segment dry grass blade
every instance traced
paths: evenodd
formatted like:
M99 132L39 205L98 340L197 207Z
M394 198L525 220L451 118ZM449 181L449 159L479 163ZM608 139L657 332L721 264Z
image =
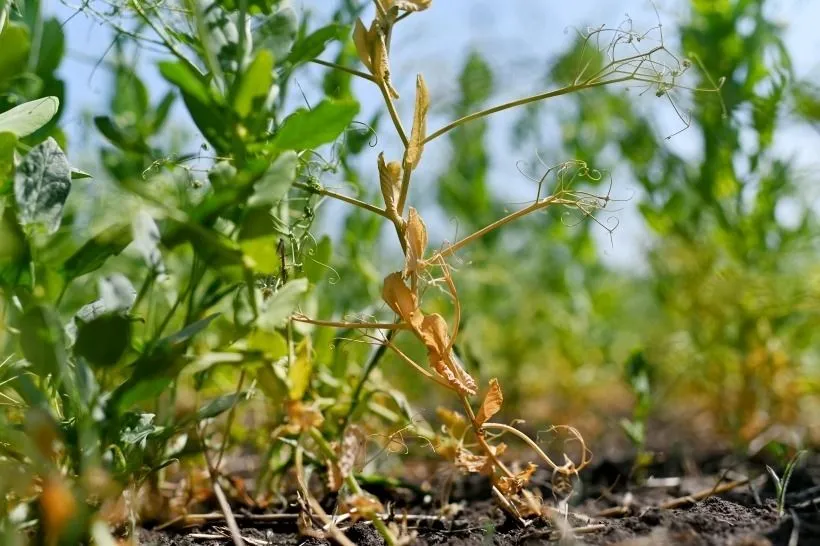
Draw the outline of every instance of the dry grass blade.
M491 419L501 408L503 401L503 395L498 381L496 378L492 378L489 383L489 389L479 410L476 416L476 421L478 425L482 425Z
M418 165L423 151L426 134L427 116L429 108L429 94L422 75L418 73L416 85L416 96L413 123L410 137L405 155L404 165L405 169L414 170Z

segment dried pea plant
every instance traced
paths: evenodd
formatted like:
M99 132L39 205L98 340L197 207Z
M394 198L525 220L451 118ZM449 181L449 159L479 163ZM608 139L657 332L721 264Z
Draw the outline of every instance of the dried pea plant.
M669 69L670 54L661 43L642 52L639 47L647 38L630 30L598 28L587 33L584 45L606 55L606 63L599 67L579 66L577 78L570 85L505 103L465 116L429 133L426 123L431 100L423 75L416 76L415 105L410 134L405 131L394 102L400 98L391 81L391 38L400 21L431 6L431 0L375 0L376 14L369 26L357 19L353 36L358 56L367 72L322 61L326 65L356 75L377 85L405 151L402 158L388 159L382 152L378 157L377 167L384 206L374 211L372 204L362 207L391 221L405 257L404 267L384 278L382 298L398 319L391 323L339 322L295 315L292 320L327 326L392 332L386 336L367 336L382 344L424 377L448 390L459 400L464 412L438 411L448 438L439 440L436 452L452 461L461 470L486 474L492 478L493 492L501 506L517 518L534 515L547 515L549 509L526 486L538 466L531 462L523 471L515 472L501 459L506 446L499 441L502 435L512 436L531 447L539 463L552 471L555 493L563 499L571 493L572 478L591 461L579 431L569 426L563 429L581 445L581 459L575 462L565 455L562 464L556 463L530 438L514 426L491 421L503 405L502 387L496 379L491 379L478 409L473 406L480 387L454 355L453 347L459 332L461 307L448 258L486 234L524 216L555 206L573 209L588 217L612 202L609 195L594 195L574 186L580 178L596 182L601 175L581 161L571 161L549 170L539 180L536 200L440 250L429 250L427 229L419 211L406 203L412 176L422 160L424 148L438 138L463 125L504 110L605 85L628 83L657 87L657 97L669 94L691 63L674 61ZM422 303L425 286L442 283L452 303L452 316L448 319L438 313L425 313ZM427 351L427 363L415 362L396 345L396 334L406 331L424 345ZM550 196L541 193L551 174L558 180ZM607 33L615 37L604 47L600 42Z

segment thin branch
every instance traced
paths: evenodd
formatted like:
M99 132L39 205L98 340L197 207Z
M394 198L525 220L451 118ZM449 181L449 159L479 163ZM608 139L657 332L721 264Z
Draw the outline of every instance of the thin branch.
M354 69L335 63L318 59L314 59L310 62L320 65L335 69L356 76L374 83L376 83L375 78L371 75L365 72Z
M306 323L321 326L339 328L372 329L403 330L410 328L406 323L375 323L355 322L333 321L314 319L298 314L291 317L293 321Z
M294 187L307 191L314 194L321 195L333 198L361 208L375 214L377 214L387 219L392 220L388 213L383 209L351 197L328 190L322 187L314 186L300 182L294 182Z
M394 103L385 84L383 82L379 82L379 88L383 96L387 109L399 136L405 148L408 146L408 138L403 127Z
M480 111L470 114L452 122L429 135L425 138L424 143L427 143L468 122L485 117L501 111L559 96L595 87L628 81L634 78L626 76L620 78L616 78L609 80L593 82L586 82L581 84L568 86L563 88L523 98L508 102Z

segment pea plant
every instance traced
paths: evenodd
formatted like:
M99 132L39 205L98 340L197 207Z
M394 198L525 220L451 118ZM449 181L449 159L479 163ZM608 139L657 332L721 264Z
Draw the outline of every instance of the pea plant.
M587 46L607 59L594 67L580 59L576 79L567 85L470 113L430 131L427 115L434 101L421 74L416 77L414 108L409 133L399 116L391 66L392 38L406 20L428 10L431 0L375 0L372 6L342 6L331 23L311 32L293 9L274 0L187 0L161 3L102 1L76 5L77 14L94 18L114 30L110 113L92 120L107 144L99 151L99 177L111 182L101 190L82 180L90 175L71 167L58 142L43 132L59 109L57 97L40 98L0 113L0 178L3 238L0 246L5 355L0 368L0 394L14 410L1 419L0 456L20 469L13 481L3 483L4 529L27 529L45 544L74 544L81 540L111 541L109 528L132 533L138 522L197 522L197 507L217 504L237 545L241 543L231 505L266 508L282 503L288 487L297 492L300 531L352 544L318 500L310 475L324 474L326 491L339 494L338 508L352 520L369 519L389 545L406 542L411 536L385 516L386 508L363 487L362 458L374 429L389 430L383 450L392 448L410 428L460 471L489 475L497 503L524 526L528 516L550 517L554 510L527 486L539 464L552 471L555 496L562 503L572 491L573 477L591 461L581 434L571 426L558 428L579 444L579 457L556 461L518 427L493 420L503 406L502 386L491 378L485 391L454 354L463 312L452 260L469 245L519 219L552 208L571 209L591 219L613 199L589 190L603 175L579 159L548 168L538 178L535 200L447 245L431 246L422 214L410 204L410 188L427 146L495 113L602 86L637 82L667 94L690 65L676 62L661 42L644 49L643 36L616 29L595 29L582 36ZM351 130L360 111L349 82L356 77L376 87L404 152L395 158L379 152L374 171L381 200L375 205L362 181L358 196L323 185L324 174L351 171L350 158L365 151L372 132ZM353 247L376 243L381 224L391 225L405 262L381 281L381 298L342 298L331 258L333 244L348 245L348 263L338 259L340 271L374 277ZM425 380L449 393L461 411L441 410L442 433L414 419L404 395L373 371L388 351ZM308 63L324 67L326 96L317 104L287 112L295 74ZM158 71L172 89L155 103L128 59L142 49L162 53ZM313 224L326 200L338 200L350 208L341 243L317 237ZM44 25L35 2L0 2L0 15L12 15L0 38ZM185 151L167 127L177 97L205 142L197 151ZM231 444L260 451L261 466L250 488L230 475ZM504 460L504 437L521 441L537 460L521 469ZM334 62L319 58L334 41L343 45ZM430 312L428 302L443 295L450 311ZM348 348L339 341L354 331L367 343ZM424 362L411 356L414 343L427 352ZM29 59L42 49L33 45L20 54ZM375 11L369 25L360 18L368 8ZM349 369L361 369L358 380L350 382Z

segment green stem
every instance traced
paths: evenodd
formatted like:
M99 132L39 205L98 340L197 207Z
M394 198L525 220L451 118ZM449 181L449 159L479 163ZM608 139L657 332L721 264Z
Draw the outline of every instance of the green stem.
M364 72L340 65L336 63L326 61L319 59L314 59L310 62L320 65L335 69L364 79L374 83L376 82L375 78L371 75Z
M296 182L292 185L299 189L318 195L330 197L358 207L388 219L392 219L387 212L383 209L348 196L331 191L321 187L314 186L300 182Z
M587 81L583 83L571 85L563 88L523 98L508 102L480 111L470 114L452 122L427 136L424 141L425 144L468 122L483 118L498 112L539 101L591 88L623 82L633 79L631 76L623 76L623 77L607 80L593 82Z
M382 344L377 347L365 367L353 394L350 407L343 420L342 425L342 435L360 402L361 393L365 384L368 380L370 375L376 367L385 353L387 348L387 344L391 341L397 330L389 330L386 337L387 342Z

